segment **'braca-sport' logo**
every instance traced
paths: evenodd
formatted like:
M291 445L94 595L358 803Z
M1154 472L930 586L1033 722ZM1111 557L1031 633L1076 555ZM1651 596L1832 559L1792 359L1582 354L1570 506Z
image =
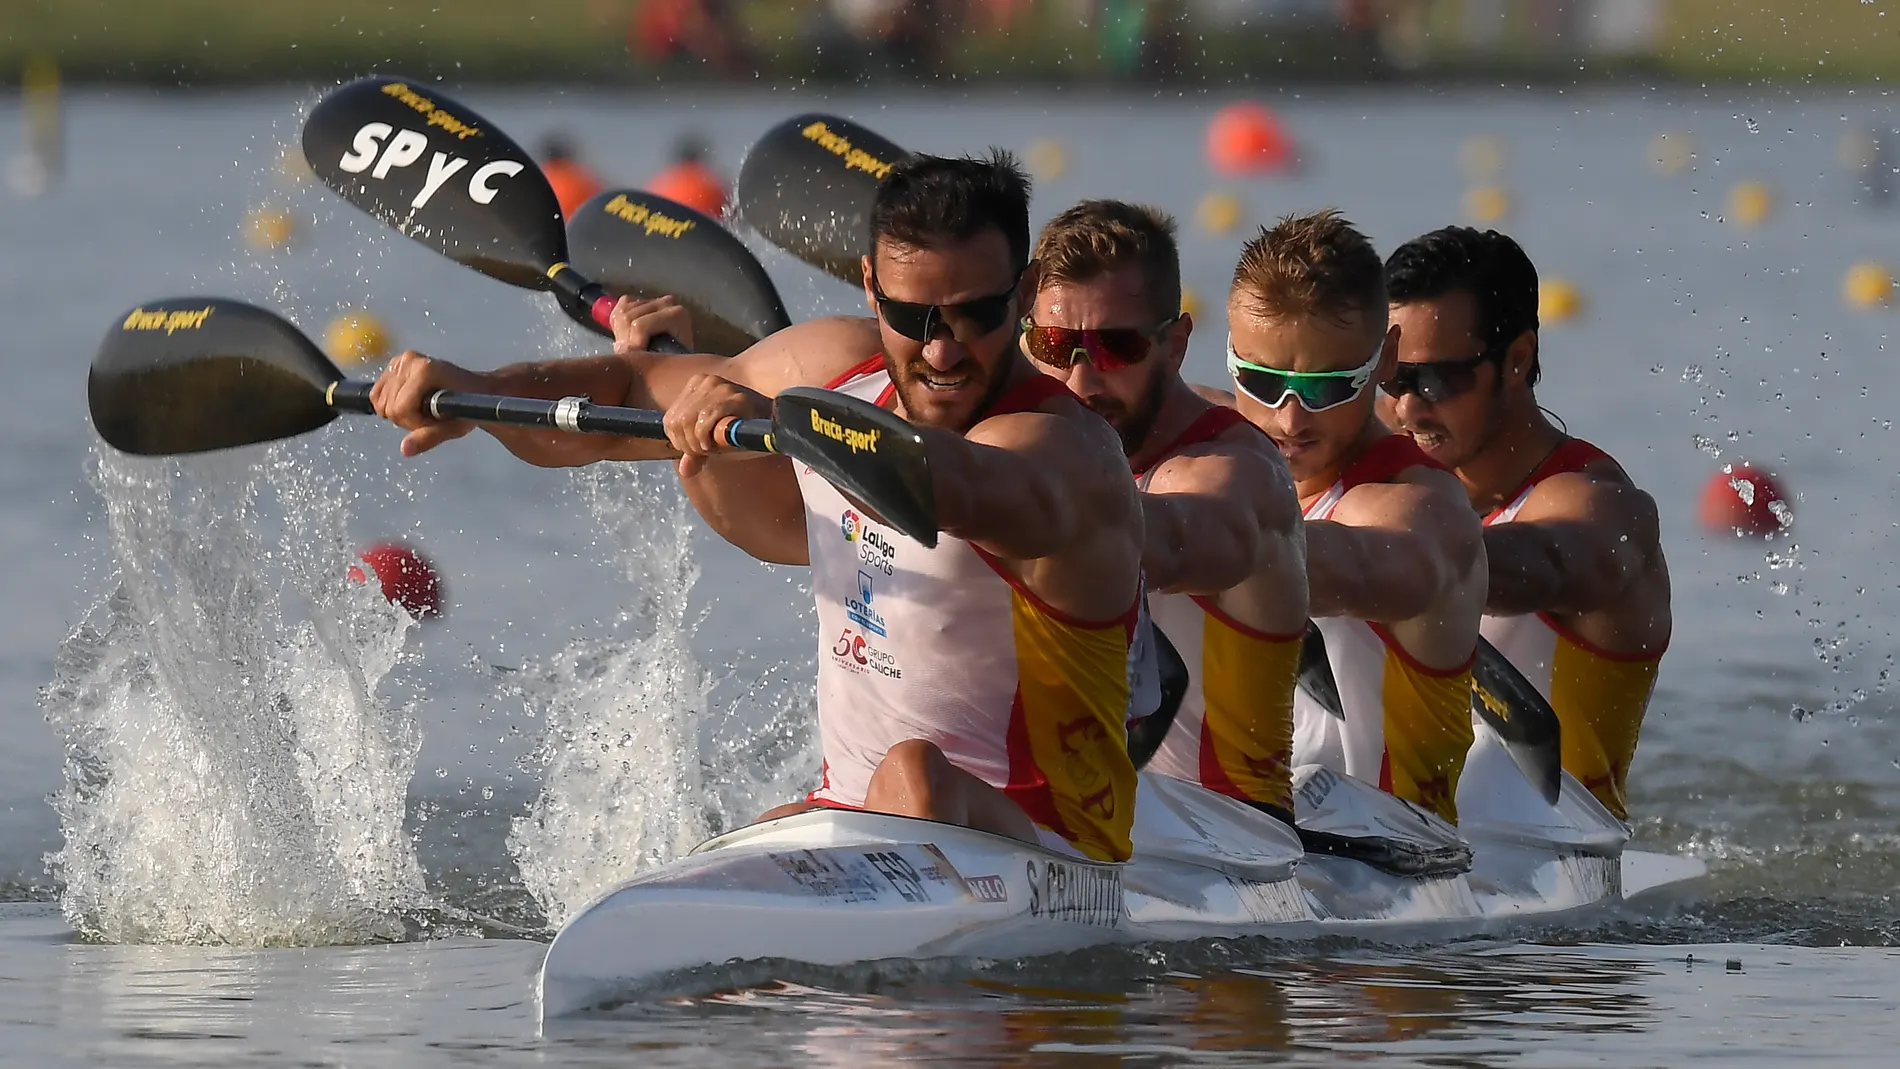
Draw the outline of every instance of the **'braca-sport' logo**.
M423 116L427 126L441 129L456 136L460 140L481 136L481 130L462 121L452 113L442 108L432 100L412 90L407 84L396 82L384 86L381 92L402 102Z
M844 444L854 453L863 452L877 453L881 429L861 430L847 426L841 422L824 417L815 408L810 410L810 421L812 430L826 437Z
M658 234L677 240L697 225L693 220L673 218L644 204L629 200L624 194L619 194L602 207L605 212L633 226L641 227L648 236Z
M415 164L429 147L429 139L424 133L409 129L399 129L386 122L370 122L361 127L352 138L351 149L338 160L339 169L351 174L369 173L369 177L379 180L388 179L391 171ZM485 205L491 203L500 192L493 184L496 180L516 176L528 168L524 162L503 159L491 161L476 168L468 175L467 191L471 201ZM411 209L418 210L424 207L442 187L469 165L470 159L436 150L429 164L425 182L410 204Z
M802 136L842 159L847 170L861 170L881 180L889 173L893 164L881 160L854 146L849 139L832 131L823 121L816 121L802 129Z
M165 331L168 335L178 330L194 330L200 328L215 310L211 305L201 309L145 311L142 307L130 312L122 325L123 331Z

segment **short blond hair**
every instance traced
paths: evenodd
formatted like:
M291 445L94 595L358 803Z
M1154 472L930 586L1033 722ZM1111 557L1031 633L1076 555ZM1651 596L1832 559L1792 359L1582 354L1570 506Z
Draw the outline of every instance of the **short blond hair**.
M1322 316L1343 320L1358 312L1382 320L1388 313L1383 262L1368 239L1334 208L1310 214L1285 216L1245 245L1233 276L1233 294L1263 318L1276 319Z
M1157 208L1113 200L1085 200L1055 217L1041 229L1033 255L1040 267L1039 288L1055 283L1086 283L1119 266L1134 264L1142 270L1144 288L1157 321L1171 318L1181 310L1181 282L1175 220Z

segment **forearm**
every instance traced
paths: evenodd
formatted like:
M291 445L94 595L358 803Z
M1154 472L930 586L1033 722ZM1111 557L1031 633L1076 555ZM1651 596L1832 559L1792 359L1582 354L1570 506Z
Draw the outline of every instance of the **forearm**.
M1054 467L1032 464L1008 450L973 442L959 434L919 427L924 440L937 511L939 529L946 534L980 544L1004 557L1025 560L1048 557L1075 543L1081 530L1076 488L1064 486Z
M704 521L719 535L749 555L769 563L808 565L809 549L805 525L803 500L790 460L775 456L733 455L705 463L697 472L682 476L682 488Z
M1348 616L1377 621L1405 620L1428 611L1444 585L1441 562L1412 545L1400 545L1401 539L1392 532L1379 528L1360 528L1323 520L1308 521L1305 530L1311 613L1314 617Z

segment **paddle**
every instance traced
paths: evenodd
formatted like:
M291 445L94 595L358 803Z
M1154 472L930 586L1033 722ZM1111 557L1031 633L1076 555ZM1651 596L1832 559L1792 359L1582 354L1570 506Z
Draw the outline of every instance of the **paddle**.
M371 413L371 381L349 379L297 328L269 311L228 299L195 297L156 301L134 309L110 330L92 363L88 384L89 406L96 429L109 445L136 456L190 454L288 438L320 428L344 412ZM724 430L727 443L745 450L781 454L807 465L859 505L928 547L938 541L934 493L921 437L909 424L875 405L831 391L797 387L777 395L772 419L733 420ZM442 391L430 400L437 417L660 440L666 438L661 412L593 404L579 397L548 400Z
M488 276L518 287L553 292L569 317L609 337L614 297L569 264L561 210L553 190L531 156L477 114L435 90L404 79L376 75L351 82L329 93L311 110L301 134L305 157L315 174L337 194L408 236ZM673 338L661 337L650 343L655 352L685 352Z
M1474 662L1471 710L1499 735L1514 762L1549 804L1556 805L1561 793L1561 725L1552 707L1518 669L1487 640L1480 636ZM1298 685L1332 717L1344 719L1343 705L1321 633L1315 624L1309 622L1301 653Z
M871 253L870 214L877 186L893 165L911 154L859 124L831 115L807 113L773 127L750 149L741 164L735 185L736 216L774 245L854 286L862 284L861 257Z
M714 220L693 209L654 194L631 189L605 190L577 208L566 229L573 268L600 282L610 293L649 298L669 293L679 297L693 316L695 344L700 351L731 356L790 324L782 301L768 274L745 244Z

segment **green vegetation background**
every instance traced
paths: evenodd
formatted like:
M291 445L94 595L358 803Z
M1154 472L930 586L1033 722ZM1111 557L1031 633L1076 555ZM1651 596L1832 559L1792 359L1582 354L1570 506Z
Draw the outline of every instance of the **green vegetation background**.
M645 65L628 54L627 31L635 0L95 0L0 0L0 85L14 83L29 57L50 55L68 81L126 81L161 85L334 80L381 69L464 81L607 82L636 85L708 77L694 67ZM1854 0L1666 0L1666 30L1655 56L1613 63L1591 62L1509 46L1481 57L1437 47L1416 71L1399 71L1378 59L1370 45L1330 34L1303 37L1216 33L1185 38L1179 81L1346 79L1499 74L1551 80L1627 75L1797 83L1877 80L1900 77L1900 0L1867 3ZM929 73L973 81L1094 81L1110 73L1098 39L1067 21L1060 3L1037 3L1032 32L962 34L946 48L941 69ZM798 30L820 0L739 0L738 10L764 60L765 79L780 82L845 80L866 73L855 57L815 54ZM1434 0L1432 23L1456 23L1458 0Z

